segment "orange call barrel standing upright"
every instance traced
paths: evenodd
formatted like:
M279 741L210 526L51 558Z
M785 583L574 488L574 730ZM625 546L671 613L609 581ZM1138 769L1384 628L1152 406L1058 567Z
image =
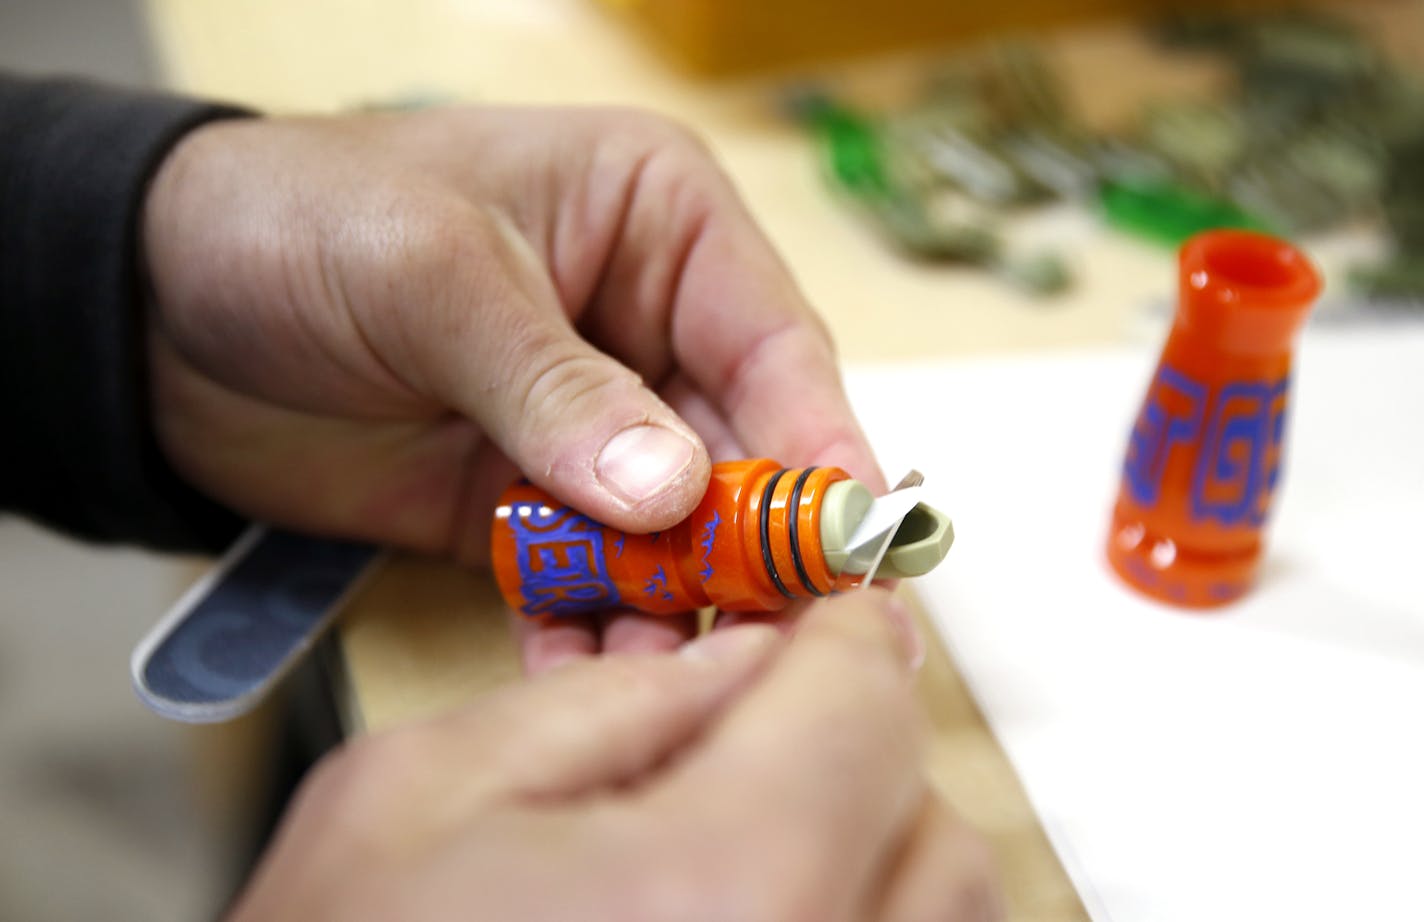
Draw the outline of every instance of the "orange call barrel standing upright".
M1322 287L1317 271L1298 249L1271 236L1245 231L1218 229L1188 239L1180 253L1180 296L1174 322L1130 437L1107 547L1108 560L1119 576L1136 589L1160 601L1199 609L1239 599L1253 586L1263 548L1263 531L1281 474L1294 341Z
M664 532L628 534L590 520L524 480L508 488L499 500L491 532L491 554L496 579L507 603L526 617L543 621L617 607L629 607L656 614L675 614L714 605L725 611L776 611L797 600L824 596L855 586L864 575L855 573L846 544L874 501L868 489L837 467L786 469L767 459L714 463L707 492L691 516ZM901 522L875 578L914 576L927 572L944 557L954 537L949 518L921 502Z

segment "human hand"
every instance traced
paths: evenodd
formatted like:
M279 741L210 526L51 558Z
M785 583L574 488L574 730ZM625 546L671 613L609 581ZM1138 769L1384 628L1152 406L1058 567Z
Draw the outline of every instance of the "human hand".
M303 920L471 919L753 922L979 922L1001 916L986 851L971 831L927 788L920 770L921 735L903 644L877 590L815 605L787 644L768 626L746 625L709 635L676 654L624 654L571 663L538 679L504 689L448 717L357 741L327 759L310 777L229 922Z
M519 472L596 520L635 532L662 529L689 515L704 492L711 457L770 456L792 465L840 465L878 491L884 483L845 399L828 336L709 154L683 130L652 116L623 111L464 109L344 118L229 121L206 125L182 140L159 169L147 197L143 229L144 258L154 295L150 321L152 399L160 445L177 469L195 486L245 515L312 533L363 539L476 561L485 559L494 498ZM623 615L602 622L565 620L553 630L521 625L527 663L537 671L575 654L606 650L670 650L692 633L692 619Z

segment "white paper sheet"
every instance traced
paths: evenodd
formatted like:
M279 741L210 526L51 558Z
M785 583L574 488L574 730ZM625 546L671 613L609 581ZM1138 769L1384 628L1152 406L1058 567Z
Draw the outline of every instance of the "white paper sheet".
M1009 756L1094 919L1118 922L1264 922L1268 920L1424 920L1424 329L1402 326L1382 331L1328 331L1307 336L1298 354L1285 464L1261 587L1244 601L1213 614L1187 614L1146 601L1119 584L1104 561L1104 539L1128 432L1157 355L1150 349L853 370L852 398L888 471L915 466L926 474L926 491L954 518L957 540L945 564L916 586Z

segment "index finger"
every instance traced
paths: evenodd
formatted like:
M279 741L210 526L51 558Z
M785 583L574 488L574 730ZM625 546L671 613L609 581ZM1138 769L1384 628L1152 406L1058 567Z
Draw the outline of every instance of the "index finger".
M877 493L884 489L883 477L846 397L829 332L802 295L789 272L708 150L689 134L662 123L653 128L641 122L647 144L628 190L624 216L605 270L597 315L586 320L601 343L643 374L663 378L670 358L717 408L744 449L794 466L829 465L841 466ZM666 335L647 336L650 328Z
M912 827L926 791L920 765L924 731L915 704L906 657L885 605L888 595L872 589L811 606L789 647L758 682L733 704L703 742L686 755L655 795L673 799L668 809L698 818L698 828L716 830L724 824L758 845L753 873L773 875L780 887L793 895L799 887L813 889L833 879L844 905L853 905L878 876Z
M877 493L884 491L885 480L847 399L830 333L805 300L789 272L728 184L721 206L704 225L684 261L672 323L673 344L679 363L720 408L743 444L755 454L763 454L791 465L832 465L842 467Z

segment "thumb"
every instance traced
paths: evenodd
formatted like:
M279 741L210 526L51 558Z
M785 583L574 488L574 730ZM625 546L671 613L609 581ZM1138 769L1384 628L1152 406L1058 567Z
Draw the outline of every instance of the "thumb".
M435 311L440 320L425 331L441 395L453 407L476 421L530 481L602 523L628 531L645 532L669 527L689 515L703 496L711 469L707 450L694 431L631 370L582 339L570 323L547 271L523 237L492 220L493 227L469 236L479 241L478 265L466 259L454 274L464 282L446 287L446 297L456 301ZM652 328L647 335L667 335Z
M469 709L428 725L425 732L440 734L439 757L445 765L460 766L464 795L480 802L563 798L635 780L702 733L728 701L758 673L780 641L778 633L766 626L750 625L710 633L672 654L611 655L574 662L529 682L509 687Z

